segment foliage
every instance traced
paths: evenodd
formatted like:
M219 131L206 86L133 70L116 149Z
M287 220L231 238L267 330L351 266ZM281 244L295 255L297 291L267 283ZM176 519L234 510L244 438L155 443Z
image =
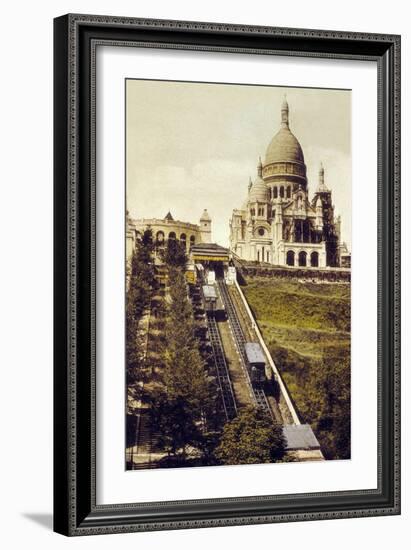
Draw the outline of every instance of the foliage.
M200 454L208 454L204 446L207 431L207 420L212 416L215 409L215 403L211 384L208 378L204 363L199 350L199 343L195 335L195 324L191 305L188 295L184 273L181 267L169 266L169 302L166 315L165 342L162 351L163 366L162 379L164 390L163 394L153 394L153 421L159 429L161 442L169 454L176 456L180 454L185 458L188 447L195 447Z
M240 412L237 417L232 420L225 425L219 444L215 452L217 459L223 464L229 465L269 463L281 460L284 452L285 442L281 425L273 424L272 419L259 410L251 407Z
M152 233L148 228L144 233L141 240L136 242L136 246L131 259L131 263L129 269L129 282L126 297L126 356L128 384L131 384L137 380L141 361L141 351L138 344L137 337L137 333L139 322L145 310L149 304L153 286L154 286L154 269L152 261L153 244Z
M187 261L186 249L184 244L179 242L175 239L168 239L165 249L163 253L163 259L167 266L184 269L185 268Z
M325 454L329 456L335 455L339 459L350 458L350 430L351 426L350 415L350 365L345 355L345 351L340 348L327 349L321 362L313 365L310 374L313 380L313 391L308 397L310 402L311 420L318 433L323 440L323 449Z
M180 452L184 460L186 457L188 447L195 447L201 444L202 435L198 425L194 420L192 414L192 409L187 400L181 397L170 398L170 396L163 394L153 401L151 409L152 421L159 433L158 442L168 455L178 455Z
M179 397L185 399L193 409L197 417L201 417L209 397L209 386L203 360L199 352L198 341L194 334L195 327L191 304L187 294L187 287L183 272L176 268L169 269L170 294L171 302L169 306L168 317L166 325L166 342L165 359L164 380L168 395L172 399Z

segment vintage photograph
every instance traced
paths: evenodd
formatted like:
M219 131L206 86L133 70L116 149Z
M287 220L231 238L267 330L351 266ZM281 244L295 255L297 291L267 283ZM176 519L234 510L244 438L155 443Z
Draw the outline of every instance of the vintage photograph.
M126 111L125 328L126 363L125 468L131 470L351 459L351 450L351 184L351 90L150 80L126 79Z

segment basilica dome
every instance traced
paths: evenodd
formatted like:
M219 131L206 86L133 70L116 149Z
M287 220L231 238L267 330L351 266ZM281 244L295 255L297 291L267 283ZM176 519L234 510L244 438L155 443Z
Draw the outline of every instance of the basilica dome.
M252 185L249 194L249 203L256 202L268 202L269 198L269 192L268 188L266 184L260 176L258 176L255 181Z
M289 129L289 112L288 103L284 100L281 110L281 128L272 139L266 151L265 165L281 162L288 162L304 164L304 157L302 149L297 139Z
M274 136L269 145L266 152L265 165L280 162L287 162L304 163L304 158L302 149L297 139L288 128L281 128L278 133Z

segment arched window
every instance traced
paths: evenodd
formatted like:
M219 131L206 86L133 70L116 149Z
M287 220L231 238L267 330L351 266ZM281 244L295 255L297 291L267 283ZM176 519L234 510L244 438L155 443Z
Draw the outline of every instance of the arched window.
M286 194L287 198L291 198L291 188L289 185L286 190Z
M182 233L180 236L180 240L185 246L187 238L185 233Z
M192 235L190 237L190 245L194 245L195 243L195 237L196 236Z
M280 197L283 198L284 198L284 188L282 185L280 188Z
M299 266L305 267L307 264L307 254L305 251L301 251L298 256L298 262Z
M279 188L275 187L273 189L274 195L275 200L278 196L278 189Z
M171 240L176 240L176 233L174 232L170 232L168 236L168 239Z
M158 244L160 244L164 242L164 240L165 236L163 231L158 231L156 234L156 240Z
M319 255L317 251L311 253L311 266L314 267L318 267L319 263Z
M288 266L294 266L295 262L295 255L294 251L291 251L291 250L287 252L286 258L286 262Z

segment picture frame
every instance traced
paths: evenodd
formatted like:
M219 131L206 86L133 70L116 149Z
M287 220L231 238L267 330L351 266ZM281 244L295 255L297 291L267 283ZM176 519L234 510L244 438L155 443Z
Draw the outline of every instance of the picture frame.
M282 522L340 518L392 515L400 513L400 36L391 35L143 19L120 17L70 14L54 19L54 355L54 531L69 536ZM378 172L378 396L378 480L378 489L232 497L192 500L147 502L131 504L100 505L96 501L96 320L100 311L96 302L96 243L99 238L96 229L96 125L96 48L102 43L125 47L150 47L202 51L273 55L296 57L372 61L377 63L378 133Z

